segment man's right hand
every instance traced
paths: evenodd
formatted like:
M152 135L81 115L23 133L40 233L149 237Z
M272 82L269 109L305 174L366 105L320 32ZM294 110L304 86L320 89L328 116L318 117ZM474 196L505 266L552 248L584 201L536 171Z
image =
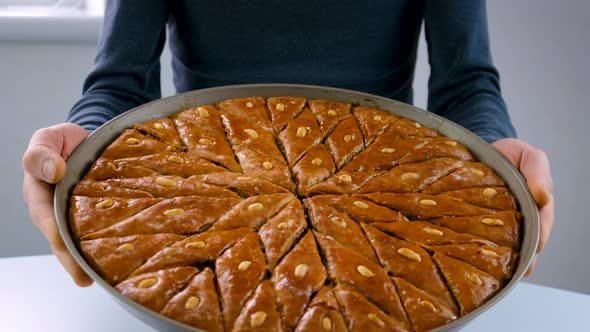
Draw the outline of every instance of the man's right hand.
M54 185L64 176L66 165L66 160L72 152L84 139L88 134L85 129L77 125L69 123L63 123L54 126L40 129L33 134L22 160L23 167L25 171L23 189L24 198L27 204L32 221L41 231L49 242L53 253L79 286L88 286L92 285L92 280L80 267L69 253L58 231L54 215L53 197Z

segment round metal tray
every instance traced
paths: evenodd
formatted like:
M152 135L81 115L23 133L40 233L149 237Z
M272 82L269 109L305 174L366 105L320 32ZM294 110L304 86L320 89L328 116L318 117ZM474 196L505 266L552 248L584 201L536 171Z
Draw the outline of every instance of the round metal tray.
M374 95L347 90L317 86L282 84L250 84L204 89L189 92L151 102L131 110L113 119L96 130L78 146L68 159L66 175L56 187L54 197L56 219L58 228L67 248L76 261L91 278L111 295L126 310L147 324L161 331L199 331L199 330L154 312L136 303L123 295L101 278L84 259L73 240L70 230L68 219L70 195L74 187L83 177L92 164L101 154L104 149L126 129L138 123L169 116L191 106L211 104L227 99L254 96L268 97L275 96L300 96L308 99L322 99L346 102L357 105L375 107L413 120L459 142L469 149L475 157L495 171L507 184L517 200L523 219L521 232L522 242L518 265L510 282L495 296L476 310L452 322L433 330L438 332L445 331L456 331L500 301L520 281L530 264L536 251L539 239L539 221L538 210L523 178L517 169L498 151L476 135L462 127L437 115L397 101Z

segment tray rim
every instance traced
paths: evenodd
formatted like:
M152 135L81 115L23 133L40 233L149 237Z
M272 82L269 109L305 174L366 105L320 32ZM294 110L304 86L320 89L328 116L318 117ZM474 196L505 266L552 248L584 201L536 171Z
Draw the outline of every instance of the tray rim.
M89 166L110 142L124 130L136 123L171 115L188 107L212 103L199 103L200 100L214 100L221 101L225 99L260 96L266 98L270 96L300 96L308 99L325 99L378 108L402 116L419 123L455 140L469 149L477 159L495 171L506 183L517 200L522 215L521 230L521 244L518 264L512 278L497 294L475 310L447 324L432 330L436 332L457 330L502 300L519 282L530 265L536 253L540 236L539 214L534 200L521 173L499 151L475 134L455 123L431 112L388 98L358 91L322 86L295 84L264 83L233 85L193 90L153 101L134 108L115 117L92 132L72 153L67 160L66 175L55 187L54 198L55 215L59 232L68 250L75 260L91 278L113 297L126 310L153 327L183 331L202 331L196 328L164 316L136 303L122 294L100 277L85 260L76 245L70 232L68 203L72 188L86 172ZM89 158L88 154L93 154L95 158Z

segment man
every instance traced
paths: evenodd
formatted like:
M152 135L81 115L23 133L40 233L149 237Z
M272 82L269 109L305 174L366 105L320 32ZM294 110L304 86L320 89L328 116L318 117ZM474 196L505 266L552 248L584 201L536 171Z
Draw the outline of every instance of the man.
M79 285L89 285L91 281L66 251L57 231L53 215L52 186L64 175L66 158L88 133L120 113L160 97L160 56L166 37L166 25L173 57L174 81L178 92L229 84L264 82L301 83L334 86L364 91L411 103L413 74L420 26L424 21L431 69L428 109L458 123L480 135L507 156L523 173L541 212L541 251L548 238L553 221L552 181L547 158L543 152L517 139L500 93L498 74L491 61L484 0L423 0L367 1L339 0L307 1L287 0L275 3L266 1L218 1L108 0L95 66L85 82L83 95L70 112L67 123L41 129L34 134L22 161L25 169L24 193L32 219L50 241L53 252Z

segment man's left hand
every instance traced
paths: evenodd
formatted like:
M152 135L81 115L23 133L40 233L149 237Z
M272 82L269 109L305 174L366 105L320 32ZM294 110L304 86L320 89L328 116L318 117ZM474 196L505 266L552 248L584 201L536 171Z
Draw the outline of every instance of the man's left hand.
M549 238L554 221L554 211L553 182L550 171L550 167L548 159L544 152L518 139L501 139L491 144L502 153L517 167L525 178L539 210L540 218L540 240L537 252L525 276L530 276L533 272L538 255L543 249Z

